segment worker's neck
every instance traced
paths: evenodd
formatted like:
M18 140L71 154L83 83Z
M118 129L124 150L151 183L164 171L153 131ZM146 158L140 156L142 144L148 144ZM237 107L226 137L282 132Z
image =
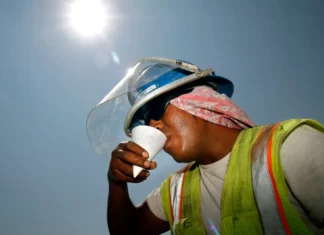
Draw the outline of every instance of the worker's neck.
M206 164L210 164L220 160L232 151L233 147L238 136L241 130L234 129L221 126L209 123L208 123L206 127L206 134L202 138L201 146L202 146L201 150L201 155L197 157L197 163L205 165Z

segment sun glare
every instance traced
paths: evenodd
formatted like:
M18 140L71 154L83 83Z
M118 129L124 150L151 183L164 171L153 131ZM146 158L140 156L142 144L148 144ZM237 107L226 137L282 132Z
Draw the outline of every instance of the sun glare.
M107 22L108 16L106 7L102 1L103 0L77 0L69 5L69 9L68 16L69 26L73 28L77 33L84 37L89 38L104 35L105 30L107 27Z

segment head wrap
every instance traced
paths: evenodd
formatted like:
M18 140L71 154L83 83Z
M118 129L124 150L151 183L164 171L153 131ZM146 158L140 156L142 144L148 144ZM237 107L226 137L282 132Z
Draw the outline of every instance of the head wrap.
M178 108L198 117L215 124L231 128L240 129L247 129L256 125L250 120L245 112L237 105L233 103L229 97L224 94L220 94L213 89L207 86L199 86L194 88L192 92L182 95L170 101L170 103Z

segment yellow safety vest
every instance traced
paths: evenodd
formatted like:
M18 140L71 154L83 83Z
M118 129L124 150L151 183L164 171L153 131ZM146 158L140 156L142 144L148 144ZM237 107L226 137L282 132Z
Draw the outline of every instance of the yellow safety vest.
M280 159L280 152L281 146L286 137L295 129L301 125L306 124L324 133L324 126L316 121L308 119L293 119L275 124L248 129L241 132L237 139L230 156L223 187L221 205L221 217L222 223L221 234L311 234L289 200L287 187ZM171 234L200 235L206 234L203 223L200 205L200 177L199 166L195 163L191 163L182 171L171 175L163 182L160 190L163 207L170 225Z

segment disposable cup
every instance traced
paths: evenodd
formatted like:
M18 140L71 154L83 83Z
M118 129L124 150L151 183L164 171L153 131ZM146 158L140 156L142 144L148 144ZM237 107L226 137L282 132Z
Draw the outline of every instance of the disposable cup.
M160 131L157 129L150 126L141 125L134 128L133 127L132 134L131 132L133 142L137 144L147 151L149 154L148 161L152 161L155 157L163 148L167 139L165 135ZM136 178L143 169L143 168L134 165L133 168L133 177Z

